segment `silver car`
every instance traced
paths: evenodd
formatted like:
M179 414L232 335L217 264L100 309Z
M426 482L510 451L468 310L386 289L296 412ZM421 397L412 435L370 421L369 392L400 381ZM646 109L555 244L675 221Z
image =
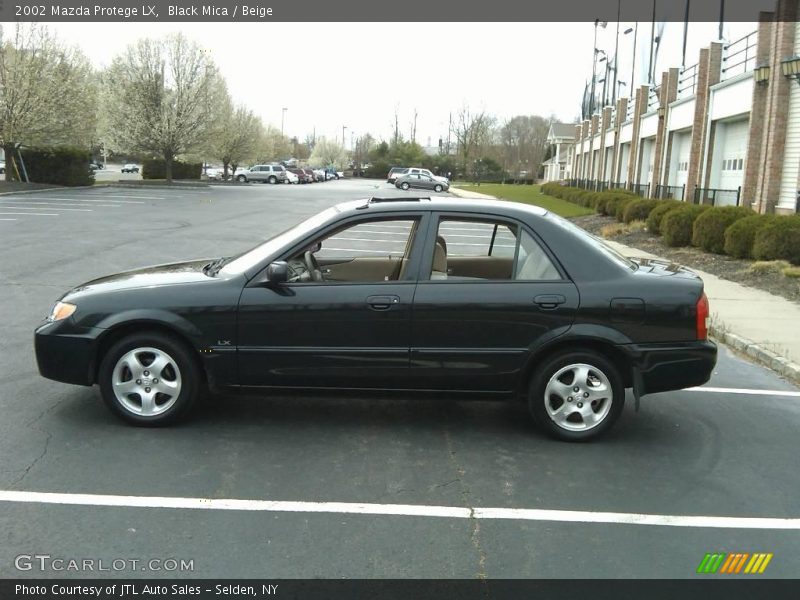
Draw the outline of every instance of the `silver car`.
M241 173L237 171L236 180L243 183L252 181L255 182L260 181L260 182L273 184L285 182L287 177L285 168L281 165L256 165Z
M400 189L407 190L411 188L415 188L432 190L438 193L449 189L449 184L434 178L428 175L419 173L401 175L396 179L395 186Z

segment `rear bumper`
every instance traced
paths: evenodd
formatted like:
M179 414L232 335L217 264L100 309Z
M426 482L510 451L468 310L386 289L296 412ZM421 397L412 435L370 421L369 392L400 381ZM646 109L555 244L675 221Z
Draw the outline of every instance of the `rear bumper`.
M35 351L38 368L41 375L46 378L61 382L80 385L91 386L94 382L95 365L93 364L97 340L103 329L87 328L60 333L60 323L46 323L38 328L35 333L34 340Z
M639 395L682 389L705 384L710 378L717 361L717 345L709 341L688 342L659 344L632 344L618 347L627 354L634 369L634 383Z

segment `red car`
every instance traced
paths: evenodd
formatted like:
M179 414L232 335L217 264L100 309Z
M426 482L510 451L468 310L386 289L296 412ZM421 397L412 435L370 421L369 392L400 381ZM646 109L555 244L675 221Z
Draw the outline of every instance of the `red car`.
M298 176L299 183L303 184L304 183L311 183L314 179L303 169L296 168L294 169L287 169L291 172Z
M308 183L312 183L317 181L317 179L314 174L313 170L309 168L305 168L301 170L304 171L302 172L306 175Z

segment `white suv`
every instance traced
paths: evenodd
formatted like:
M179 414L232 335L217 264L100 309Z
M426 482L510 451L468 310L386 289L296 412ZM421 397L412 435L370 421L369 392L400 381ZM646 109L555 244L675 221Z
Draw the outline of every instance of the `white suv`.
M281 165L255 165L248 170L241 173L237 173L236 180L240 182L259 181L273 184L285 182L287 177L285 168Z

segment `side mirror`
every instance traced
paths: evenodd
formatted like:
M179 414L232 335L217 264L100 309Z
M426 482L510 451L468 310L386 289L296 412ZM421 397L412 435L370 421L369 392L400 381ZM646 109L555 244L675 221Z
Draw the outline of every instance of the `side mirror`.
M265 283L268 285L276 285L284 283L288 280L288 265L286 261L277 261L272 263L267 267L266 274L266 279Z

